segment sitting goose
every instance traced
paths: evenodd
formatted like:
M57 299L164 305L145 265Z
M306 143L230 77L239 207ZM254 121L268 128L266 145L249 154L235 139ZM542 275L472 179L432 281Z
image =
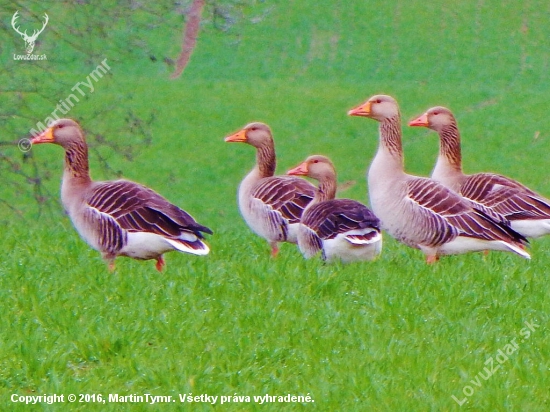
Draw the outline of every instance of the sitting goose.
M336 259L340 259L345 263L357 260L372 260L380 254L382 246L382 236L380 231L378 218L365 206L357 201L349 199L335 199L336 189L336 171L331 161L325 156L315 155L309 157L301 164L287 172L287 174L307 176L319 181L319 185L314 198L305 209L301 221L301 226L298 233L298 245L305 258L310 258L322 250L323 260L330 261Z
M439 183L427 178L416 177L405 173L401 137L401 123L399 109L397 103L392 97L384 95L375 95L363 104L349 111L348 115L369 117L379 122L380 141L378 150L368 172L368 183L373 212L379 217L382 227L398 240L411 247L419 249L426 255L427 263L434 263L441 255L456 254L474 251L497 250L513 252L529 260L529 255L524 249L525 238L514 231L504 223L493 219L459 195Z
M100 252L112 271L115 267L114 259L118 256L125 256L141 260L156 259L156 270L161 271L165 264L163 253L174 250L199 255L209 254L209 247L202 241L203 236L202 232L212 234L210 229L197 223L189 214L171 203L149 188L127 180L96 182L92 181L89 174L88 157L88 149L83 132L78 123L71 119L59 119L45 131L31 140L32 144L53 143L62 146L65 151L65 161L61 191L61 198L63 205L76 229L89 245Z
M315 193L315 187L303 179L287 176L274 176L276 162L273 137L270 128L264 123L255 122L247 125L239 131L225 138L225 142L243 142L251 145L257 149L256 164L252 170L242 181L238 190L238 201L240 211L245 221L253 232L267 240L271 248L271 254L274 258L278 252L278 242L285 242L296 243L299 224L303 210L313 198Z
M480 173L469 175L464 174L462 170L460 136L455 117L449 109L442 107L434 107L409 123L410 126L423 126L438 132L440 139L440 146L438 159L431 176L435 180L457 192L473 202L484 205L502 215L508 219L512 228L526 237L539 237L550 233L550 200L546 199L520 183L505 176L491 173Z

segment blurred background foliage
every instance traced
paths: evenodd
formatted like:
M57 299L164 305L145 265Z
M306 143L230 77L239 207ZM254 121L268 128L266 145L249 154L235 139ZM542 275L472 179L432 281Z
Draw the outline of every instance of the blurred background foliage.
M32 151L24 152L14 149L20 139L28 138L30 129L50 115L61 99L66 99L77 82L86 81L86 76L106 59L108 66L124 67L124 75L167 76L173 69L182 41L182 33L193 0L151 2L143 1L41 1L14 1L0 0L0 56L2 63L0 76L0 180L24 199L31 195L39 206L47 205L53 194L42 185L43 180L52 178L49 171L36 161ZM107 154L114 152L130 161L137 150L152 141L151 124L155 121L157 108L153 107L147 112L136 113L130 105L119 104L135 98L135 91L130 87L119 93L118 98L104 105L95 105L94 110L79 114L79 120L84 125L94 123L94 130L85 130L92 155L97 158L101 167L112 176L122 175L110 165ZM256 7L252 14L252 6L263 5L261 0L208 0L202 13L201 31L218 32L230 43L239 42L239 30L243 25L257 23L269 12L270 6ZM46 55L46 60L15 60L12 55L25 54L24 41L13 29L11 23L14 12L19 11L18 26L29 34L39 28L46 12L51 17L46 29L38 38L33 54ZM113 74L110 70L94 87L112 89L114 85ZM13 212L20 212L10 198L0 195L0 204ZM118 143L130 137L139 144L122 146ZM89 99L89 88L80 87L87 94L83 99ZM110 140L106 135L118 137Z
M32 153L23 154L13 145L39 121L43 121L61 100L105 58L112 69L95 87L96 92L70 112L86 129L97 174L109 179L121 175L123 164L114 159L134 159L138 151L166 130L183 130L185 141L196 142L190 131L222 135L251 120L266 120L274 129L279 150L296 149L315 138L319 148L347 168L339 168L345 181L361 177L376 142L359 138L356 131L369 127L363 122L333 122L350 107L374 93L393 94L400 103L405 120L438 103L454 110L466 140L463 148L465 170L515 171L514 177L546 193L547 179L520 167L546 147L550 118L544 114L549 91L550 56L548 50L550 3L539 0L517 3L467 1L454 4L437 0L431 3L374 0L370 2L253 0L205 1L197 47L182 77L170 81L182 42L182 34L192 0L173 2L105 1L45 2L0 0L0 55L3 65L0 75L1 179L19 187L19 195L37 189L27 182L50 178L49 171L36 162ZM24 53L24 43L9 24L15 10L20 10L21 27L39 27L44 12L51 16L47 29L39 36L35 52L46 54L48 61L13 61L13 53ZM408 169L415 174L429 174L437 148L432 139L410 140L406 136L430 133L404 129L404 142ZM212 149L208 140L199 142L208 154ZM14 194L0 191L0 199L9 200ZM363 150L350 153L348 147L360 144ZM348 143L343 146L336 137L345 135ZM299 140L303 134L311 134L310 140ZM195 151L194 157L203 157L202 151ZM214 170L202 170L220 178ZM357 193L364 197L364 184ZM119 144L130 140L139 144ZM38 199L51 197L44 192ZM506 146L505 156L499 149Z

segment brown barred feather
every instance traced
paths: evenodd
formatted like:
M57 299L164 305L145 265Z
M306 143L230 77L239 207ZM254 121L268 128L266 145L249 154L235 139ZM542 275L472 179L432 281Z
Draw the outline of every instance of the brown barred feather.
M212 234L210 229L197 223L189 214L172 204L152 190L144 186L130 181L120 180L96 183L87 201L87 205L101 213L112 216L115 223L125 230L137 232L148 232L172 238L180 237L182 231L190 231L200 239L204 238L202 232Z
M526 239L513 230L505 223L496 221L466 200L462 199L455 194L436 182L425 178L416 178L408 181L408 197L413 201L430 212L424 214L423 218L428 219L433 236L428 244L432 246L437 246L447 242L459 235L489 240L513 241L519 243L526 243Z
M500 175L485 173L481 173L468 176L461 188L460 192L463 196L486 206L505 216L510 220L527 219L545 219L550 218L550 201L542 197L528 188L519 183Z
M380 230L380 223L377 217L365 206L359 202L349 199L334 199L321 202L310 207L307 211L302 222L312 230L322 239L333 239L339 234L352 230L368 228L372 228Z
M313 198L315 193L315 187L310 183L302 179L284 176L274 177L262 179L252 192L252 196L270 207L281 214L284 219L288 220L288 223L298 223L305 208Z

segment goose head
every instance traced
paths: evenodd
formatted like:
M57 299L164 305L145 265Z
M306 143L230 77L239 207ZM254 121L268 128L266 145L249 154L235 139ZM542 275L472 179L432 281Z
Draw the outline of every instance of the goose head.
M387 95L375 95L370 98L364 103L348 111L348 115L353 116L358 116L371 118L380 122L394 117L399 116L399 108L395 99Z
M237 132L225 138L225 142L241 142L249 144L257 148L265 146L272 146L273 144L272 132L268 125L260 122L254 122L248 124Z
M441 106L437 106L429 109L425 113L413 120L409 122L409 126L426 127L433 130L437 132L441 132L445 128L454 123L455 123L455 119L451 111L446 108Z
M81 128L77 122L71 119L59 119L52 124L49 128L37 136L31 139L31 144L51 143L59 145L65 148L70 146L75 143L81 143L85 141L83 133Z
M307 176L314 179L318 180L322 180L327 177L334 178L336 173L333 163L327 157L320 155L315 155L307 157L307 159L297 166L286 173L289 175L296 175Z

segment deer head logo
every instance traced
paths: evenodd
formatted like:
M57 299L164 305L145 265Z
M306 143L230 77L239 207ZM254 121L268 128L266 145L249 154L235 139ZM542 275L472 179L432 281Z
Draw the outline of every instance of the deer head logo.
M18 34L22 36L26 44L26 50L27 54L31 54L34 48L36 39L42 31L43 31L47 24L49 19L46 13L44 15L45 19L42 28L39 30L34 30L31 36L27 35L26 29L23 33L19 29L16 25L16 21L18 17L18 10L13 15L11 23L13 28Z

